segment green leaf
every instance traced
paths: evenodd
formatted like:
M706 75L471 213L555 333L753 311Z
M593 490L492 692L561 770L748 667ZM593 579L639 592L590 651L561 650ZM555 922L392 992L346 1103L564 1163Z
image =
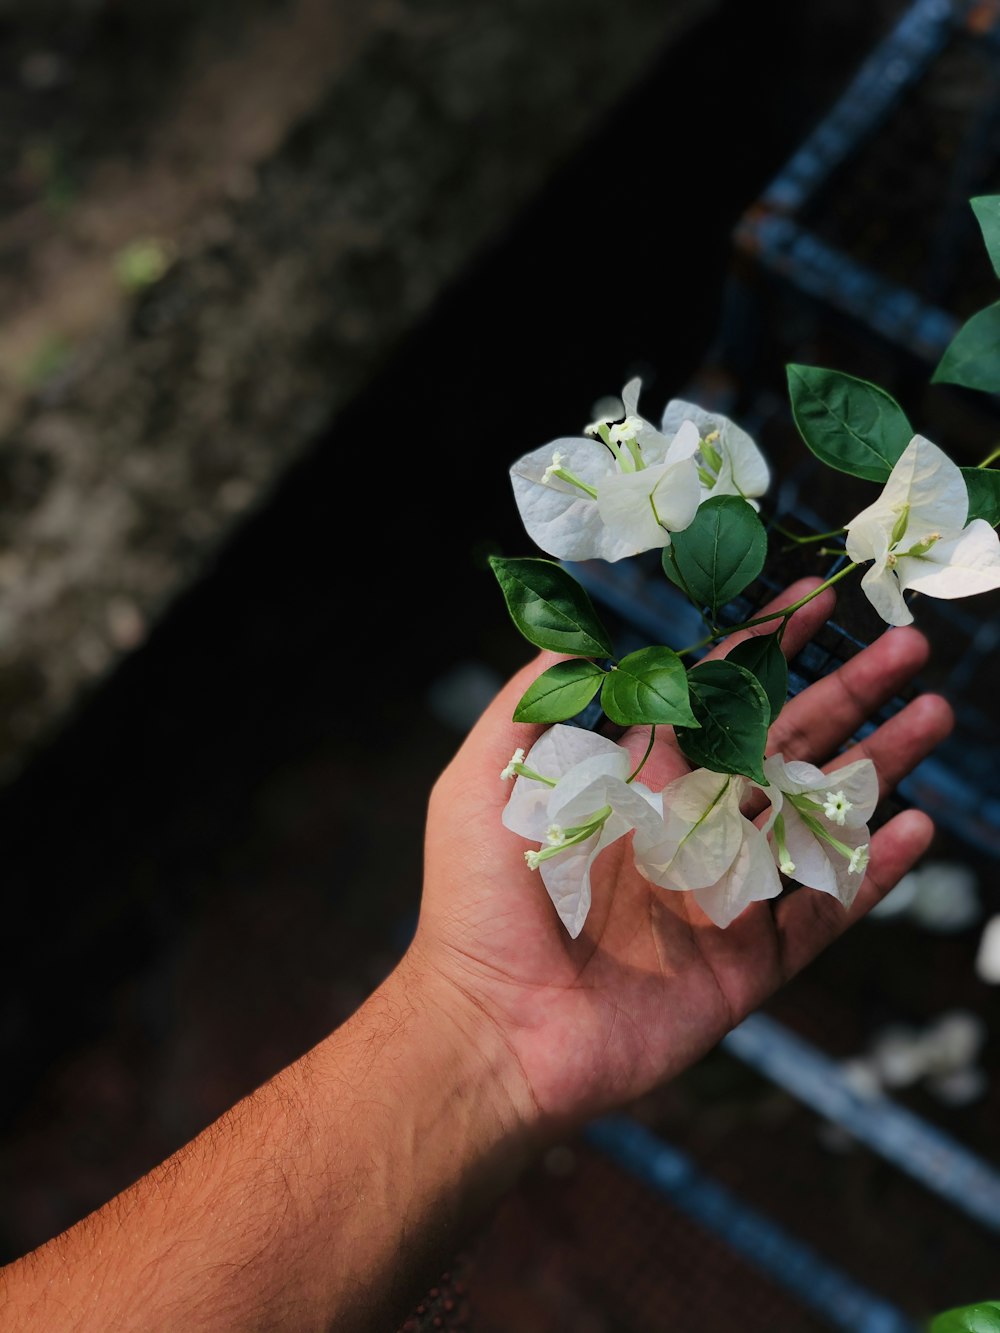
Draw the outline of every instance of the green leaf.
M969 496L969 508L968 519L982 518L995 527L1000 523L1000 469L994 470L986 468L962 467L961 471L965 480Z
M514 722L537 723L551 723L565 721L582 711L596 694L606 674L605 670L583 657L558 663L544 671L528 688L520 700L513 715Z
M743 667L754 675L764 690L770 706L770 722L774 721L786 702L788 687L788 669L787 662L775 632L750 637L737 645L729 652L724 660Z
M931 1324L929 1333L1000 1333L1000 1301L987 1301L943 1312L934 1318Z
M687 671L680 657L668 647L654 646L639 650L623 658L604 680L601 697L602 709L612 721L625 726L646 724L683 725L695 728L700 726L691 708Z
M996 302L971 316L957 332L943 354L931 378L932 383L946 382L989 393L1000 393L1000 302Z
M507 559L491 555L489 562L501 586L509 612L516 626L528 641L540 648L588 657L607 657L612 655L611 639L599 619L589 596L583 587L555 562L537 558Z
M802 438L813 453L829 466L858 477L879 482L887 480L893 466L913 438L914 432L903 410L887 392L866 381L835 370L792 364L786 369L793 416Z
M996 274L1000 277L1000 195L973 197L969 202L979 223L985 245Z
M763 759L770 718L770 707L767 696L756 677L744 667L726 660L713 660L692 668L688 674L693 713L701 725L699 730L676 728L677 739L683 753L693 764L718 772L744 775L759 783L764 784Z
M698 604L710 606L714 610L742 592L760 573L766 560L767 548L766 532L755 510L747 501L737 496L721 496L708 499L699 507L691 526L672 535L671 546L664 549L661 560L665 574Z

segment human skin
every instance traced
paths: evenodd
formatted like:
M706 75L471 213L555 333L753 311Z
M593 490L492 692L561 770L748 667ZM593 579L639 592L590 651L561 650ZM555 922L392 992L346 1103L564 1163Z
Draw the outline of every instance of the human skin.
M346 1023L103 1208L0 1272L3 1329L18 1333L267 1329L387 1333L545 1145L597 1114L624 1106L687 1067L873 906L923 854L934 832L927 815L905 810L874 833L866 880L849 912L830 896L806 889L751 905L726 931L713 927L688 894L658 890L636 872L626 838L606 850L595 864L593 905L582 934L570 940L523 854L526 844L500 824L510 787L498 777L516 747L528 748L543 729L511 722L514 706L529 683L558 657L544 653L512 678L480 718L431 792L427 819L423 898L415 937L395 970ZM949 733L953 716L945 699L920 695L859 745L838 752L863 722L910 681L929 655L925 637L907 627L889 631L837 672L790 700L771 729L768 751L832 767L866 756L875 761L883 796ZM656 790L688 769L668 729L661 729L642 775ZM782 647L793 655L831 614L834 594L828 590L791 619ZM639 760L649 731L637 728L622 739ZM788 589L773 607L789 605L816 584L806 580Z

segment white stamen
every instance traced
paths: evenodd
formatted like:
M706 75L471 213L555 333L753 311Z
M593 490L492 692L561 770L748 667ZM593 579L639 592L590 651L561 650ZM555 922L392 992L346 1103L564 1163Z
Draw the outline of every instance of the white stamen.
M795 864L790 858L786 856L779 861L779 869L781 873L789 876L794 874L795 870Z
M870 851L868 843L856 848L851 856L848 868L849 873L863 874L869 862Z
M605 419L599 419L587 425L584 429L584 434L590 436L600 436L601 428L612 425L613 418L607 418Z
M500 775L501 779L507 781L515 776L517 766L523 763L525 756L525 752L523 748L519 747L514 752L506 767L501 771Z
M565 457L560 451L554 451L551 464L545 470L542 477L542 482L546 484L550 482L554 474L561 469Z
M628 416L621 423L611 427L610 438L614 443L621 444L636 438L643 425L642 419L636 416Z
M546 831L546 840L550 846L562 846L566 841L566 834L563 828L557 824L551 824Z
M524 852L524 858L529 869L532 870L537 870L541 861L540 853L535 850L528 850Z

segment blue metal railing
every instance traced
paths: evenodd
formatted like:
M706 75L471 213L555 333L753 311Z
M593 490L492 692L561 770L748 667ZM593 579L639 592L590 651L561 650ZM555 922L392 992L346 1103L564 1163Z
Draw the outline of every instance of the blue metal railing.
M694 1220L724 1239L731 1248L833 1327L849 1333L919 1333L919 1327L910 1317L860 1284L814 1250L699 1171L688 1157L629 1117L607 1117L591 1124L585 1137L630 1173L667 1198Z

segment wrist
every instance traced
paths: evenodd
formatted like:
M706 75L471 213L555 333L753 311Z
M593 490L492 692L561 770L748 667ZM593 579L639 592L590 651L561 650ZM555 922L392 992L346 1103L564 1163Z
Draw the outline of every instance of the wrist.
M388 1002L410 1015L413 1040L418 1041L428 1064L448 1087L459 1088L482 1122L483 1134L497 1146L502 1142L513 1155L527 1156L535 1149L542 1134L543 1119L528 1078L518 1056L502 1027L484 1004L437 964L431 951L425 949L418 937L380 991Z

